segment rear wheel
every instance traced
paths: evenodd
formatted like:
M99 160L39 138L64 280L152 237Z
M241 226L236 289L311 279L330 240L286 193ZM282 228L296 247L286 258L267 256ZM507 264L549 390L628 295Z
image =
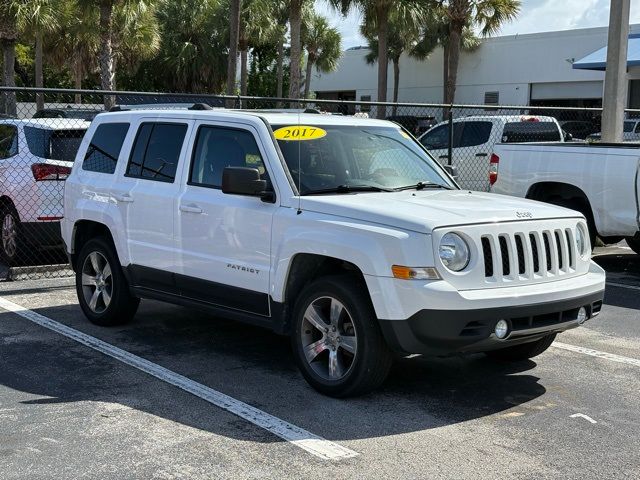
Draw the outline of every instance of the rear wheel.
M629 246L635 253L640 255L640 232L637 232L635 236L626 238L626 241Z
M23 240L20 223L17 212L12 206L5 206L0 209L0 224L1 228L0 255L3 261L9 266L15 266L19 265L23 248L22 244Z
M392 355L385 342L381 332L370 300L366 292L366 286L348 276L335 276L322 278L313 282L303 289L295 305L292 338L293 349L297 363L303 375L310 385L321 393L335 397L345 397L359 395L375 389L385 380L392 362Z
M497 360L508 361L520 361L532 358L542 353L548 349L556 338L556 334L550 334L537 341L514 346L492 351L486 352L486 355Z
M92 323L103 326L112 326L126 323L132 319L136 312L140 301L130 294L128 284L123 274L116 254L111 242L103 238L94 238L86 243L78 255L76 274L76 287L79 303L85 315Z

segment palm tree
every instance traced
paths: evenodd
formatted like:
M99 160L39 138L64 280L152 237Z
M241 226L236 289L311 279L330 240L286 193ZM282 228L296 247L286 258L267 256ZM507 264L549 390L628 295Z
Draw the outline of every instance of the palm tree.
M400 59L403 53L407 52L410 55L419 58L425 58L422 51L416 51L416 46L419 44L421 31L418 24L407 24L395 15L391 15L389 22L387 48L387 54L389 59L393 64L393 102L398 103L398 96L400 69ZM378 50L379 44L376 32L375 25L363 23L361 26L361 33L368 40L369 46L369 52L365 58L368 64L372 65L376 63L378 59ZM397 106L393 105L392 115L397 114Z
M15 87L15 47L18 33L16 12L14 7L11 3L4 1L0 1L0 45L2 49L3 64L2 86ZM0 96L0 100L2 100L4 112L9 115L15 116L17 112L16 97L15 93L11 92L6 92Z
M234 95L235 89L237 67L238 45L241 19L242 5L242 0L230 0L229 34L228 55L226 94L229 95Z
M281 28L276 17L277 11L274 14L274 9L278 9L280 2L272 0L244 0L241 16L238 47L240 51L240 89L241 95L247 95L248 63L248 52L250 48L255 47L264 43L271 43L276 39Z
M420 60L425 60L439 45L443 50L443 103L447 103L447 87L449 76L449 33L450 25L446 16L446 13L441 5L435 5L427 12L428 14L424 20L424 24L419 35L420 39L411 52L412 56ZM476 50L480 45L480 40L471 27L465 27L462 32L461 47L462 51L469 52Z
M58 0L31 0L27 1L11 0L14 5L18 28L22 35L34 37L35 43L35 88L42 88L44 84L43 71L43 38L45 34L52 33L58 26L58 13L62 2ZM44 108L44 98L42 94L36 94L36 105L38 110Z
M463 32L467 29L477 29L484 38L496 33L505 22L513 20L520 11L521 0L440 0L441 5L445 6L445 12L449 28L448 44L449 49L448 56L448 76L445 91L445 103L454 103L460 54L462 45Z
M290 0L289 5L290 46L290 75L289 98L294 99L299 98L300 94L301 51L302 49L301 37L302 21L303 0Z
M312 70L315 65L317 71L326 73L333 71L337 68L338 62L341 55L341 36L338 30L330 26L326 18L320 15L313 13L308 20L303 32L303 43L307 52L306 74L304 81L304 98L309 98Z

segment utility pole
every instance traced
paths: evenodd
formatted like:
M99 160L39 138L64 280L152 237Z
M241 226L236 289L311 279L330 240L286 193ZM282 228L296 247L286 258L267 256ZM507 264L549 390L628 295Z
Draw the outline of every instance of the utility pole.
M607 143L622 142L623 136L624 110L626 106L628 85L627 72L627 60L630 8L630 0L611 0L606 67L604 90L602 124L602 141Z

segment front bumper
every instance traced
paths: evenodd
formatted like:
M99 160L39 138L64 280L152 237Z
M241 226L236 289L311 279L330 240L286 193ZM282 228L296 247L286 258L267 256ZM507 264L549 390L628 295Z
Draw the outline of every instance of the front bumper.
M474 310L422 310L406 320L380 320L381 329L389 346L394 350L406 353L420 353L438 355L461 353L482 352L534 341L553 333L557 333L576 327L580 324L577 318L579 308L583 307L587 309L588 318L592 318L600 312L604 291L566 300L527 305L489 308ZM493 332L496 324L499 319L504 319L509 323L510 333L505 339L498 339Z

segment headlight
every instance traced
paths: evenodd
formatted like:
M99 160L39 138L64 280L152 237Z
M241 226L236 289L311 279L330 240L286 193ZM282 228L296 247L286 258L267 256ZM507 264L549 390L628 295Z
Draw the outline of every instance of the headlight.
M458 272L464 269L469 264L470 256L469 247L462 237L454 233L446 233L443 237L440 243L439 250L439 256L443 264L451 271Z
M576 247L579 254L584 257L587 253L588 248L588 244L587 235L584 228L582 224L578 224L576 231Z

